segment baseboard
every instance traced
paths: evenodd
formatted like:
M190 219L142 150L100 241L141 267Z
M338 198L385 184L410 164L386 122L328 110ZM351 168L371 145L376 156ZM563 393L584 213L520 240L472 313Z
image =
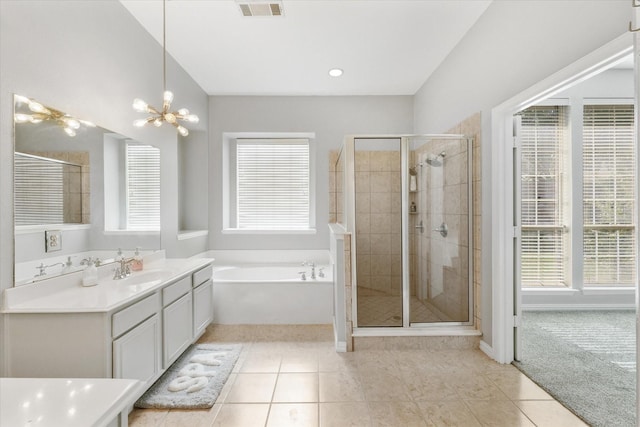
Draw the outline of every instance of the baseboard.
M493 348L489 345L483 340L481 340L479 346L480 350L486 354L489 357L494 360L495 360Z
M574 311L597 310L603 311L606 310L635 310L635 304L526 304L522 304L522 311Z

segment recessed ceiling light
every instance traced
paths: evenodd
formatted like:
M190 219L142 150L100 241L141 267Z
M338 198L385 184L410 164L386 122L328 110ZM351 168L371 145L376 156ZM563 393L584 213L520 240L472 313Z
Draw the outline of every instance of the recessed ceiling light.
M329 70L329 75L333 77L339 77L343 74L343 70L339 68L334 68Z

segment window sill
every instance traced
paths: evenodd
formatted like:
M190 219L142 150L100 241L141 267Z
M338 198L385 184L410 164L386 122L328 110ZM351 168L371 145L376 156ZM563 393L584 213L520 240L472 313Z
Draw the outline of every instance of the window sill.
M183 230L178 232L177 236L177 240L181 241L183 240L187 240L199 237L203 237L208 235L208 230Z
M142 236L160 236L160 230L105 230L104 235L121 235Z
M264 230L242 229L226 228L222 230L222 234L230 234L253 235L287 235L316 234L316 229L292 230Z
M33 225L15 226L15 234L25 234L36 233L48 230L59 230L63 231L80 230L90 229L92 224L76 224L68 223L66 224L55 224Z

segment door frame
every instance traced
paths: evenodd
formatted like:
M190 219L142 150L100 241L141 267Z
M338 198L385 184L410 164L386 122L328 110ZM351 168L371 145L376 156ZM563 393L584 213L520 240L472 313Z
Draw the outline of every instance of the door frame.
M517 235L517 228L514 223L514 184L512 146L513 131L512 118L515 113L555 94L592 77L633 52L633 35L626 33L600 48L492 109L490 119L491 125L489 138L492 142L491 157L491 180L492 184L491 199L491 219L492 239L491 243L492 323L492 342L489 347L485 341L482 349L500 363L511 363L514 359L514 328L516 323L514 279L517 267L513 244L514 239Z

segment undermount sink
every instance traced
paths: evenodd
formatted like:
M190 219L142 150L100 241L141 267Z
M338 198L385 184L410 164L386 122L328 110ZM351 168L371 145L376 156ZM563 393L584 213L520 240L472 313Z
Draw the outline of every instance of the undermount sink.
M156 284L167 280L171 278L174 274L171 270L157 269L150 270L146 270L139 272L133 272L132 275L123 279L113 279L113 281L119 284L126 285Z

